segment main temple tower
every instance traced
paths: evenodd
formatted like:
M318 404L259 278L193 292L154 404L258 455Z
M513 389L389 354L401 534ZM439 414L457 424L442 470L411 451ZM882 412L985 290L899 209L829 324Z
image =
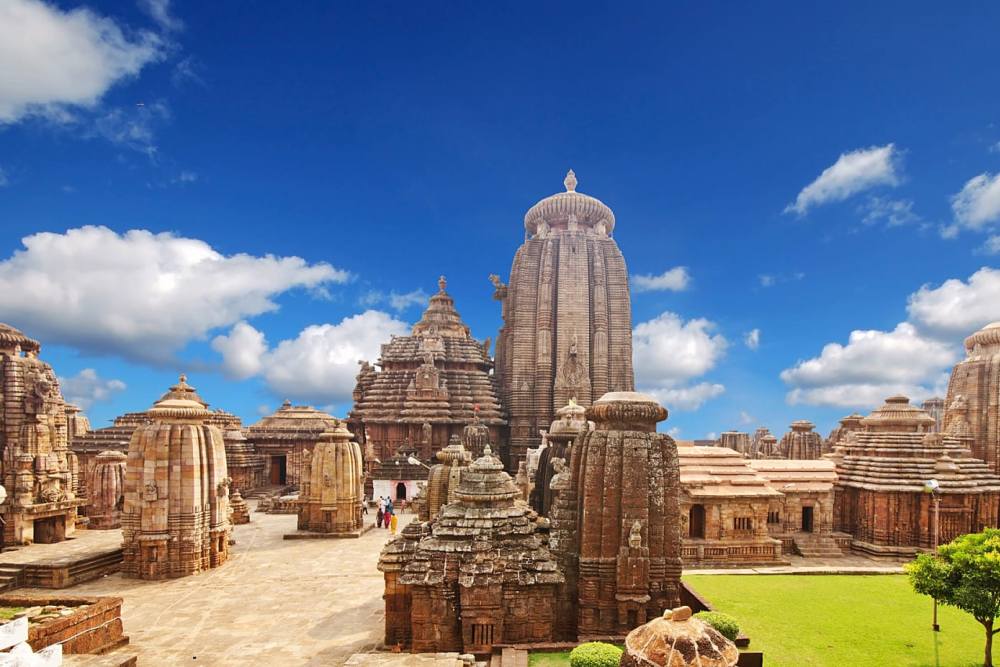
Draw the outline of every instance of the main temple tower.
M539 445L541 433L555 419L555 410L574 398L584 407L609 391L633 391L631 310L627 268L622 253L612 236L616 219L610 208L596 198L576 192L577 179L571 169L564 182L567 191L542 199L527 212L524 220L526 239L515 255L508 284L503 284L498 276L490 276L496 288L495 298L502 302L503 323L496 348L496 369L502 399L509 415L510 437L507 465L515 471L528 448Z

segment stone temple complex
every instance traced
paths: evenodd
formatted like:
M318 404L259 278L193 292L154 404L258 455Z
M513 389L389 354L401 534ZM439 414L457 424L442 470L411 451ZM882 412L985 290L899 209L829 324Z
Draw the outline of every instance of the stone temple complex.
M514 471L525 457L527 448L539 445L542 431L555 419L555 412L572 398L585 407L607 392L633 390L631 310L628 275L623 255L612 236L616 223L613 211L597 199L576 191L577 179L571 170L565 180L566 191L541 200L524 215L525 241L515 254L508 285L494 275L495 298L502 303L503 325L499 334L496 353L496 371L500 385L500 397L508 413L510 432L508 469Z
M816 425L807 420L795 420L790 426L790 431L784 435L778 444L778 450L780 457L788 459L818 459L823 453L823 438L814 431Z
M325 432L336 428L338 420L333 416L309 406L297 406L286 400L280 409L250 426L246 431L246 438L255 453L263 458L266 466L264 473L265 482L272 485L299 485L304 451L311 451L315 444Z
M124 510L121 519L123 534L123 575L144 579L160 579L184 576L219 566L228 559L230 530L228 498L230 480L227 475L223 434L217 426L207 423L211 416L206 405L182 375L178 383L159 399L147 413L152 421L136 429L132 435L126 466Z
M432 461L434 453L448 445L452 436L463 436L466 428L476 424L485 428L487 440L497 449L503 449L506 435L506 423L497 392L488 340L482 343L474 339L455 308L454 300L446 291L446 280L440 277L438 292L431 297L427 308L408 336L396 336L383 346L377 368L363 362L354 392L354 407L349 416L350 426L366 447L370 445L376 457L382 460L390 459L404 443L413 447L418 459Z
M336 429L324 433L307 456L308 465L303 465L298 514L298 529L340 537L359 536L362 531L361 503L363 498L364 474L361 450L344 424L340 422Z
M3 486L8 490L9 498L3 506L4 544L52 543L62 541L75 531L77 508L85 502L76 498L74 473L78 474L77 458L69 451L67 413L57 379L51 367L39 359L40 344L11 326L0 324L0 465Z
M940 512L939 536L942 544L961 534L980 531L986 526L997 526L1000 507L1000 478L980 459L973 456L968 444L969 425L952 421L943 433L934 433L935 421L927 412L910 404L907 397L894 396L861 421L861 429L842 441L830 456L836 462L837 482L835 529L853 535L852 548L877 555L912 555L918 549L929 549L933 543L933 496L925 488L930 479L939 482Z
M953 417L952 405L964 401L964 409L973 440L972 445L972 456L986 461L994 472L1000 473L1000 322L994 322L965 339L966 358L958 363L953 369L947 391L943 424L946 430Z

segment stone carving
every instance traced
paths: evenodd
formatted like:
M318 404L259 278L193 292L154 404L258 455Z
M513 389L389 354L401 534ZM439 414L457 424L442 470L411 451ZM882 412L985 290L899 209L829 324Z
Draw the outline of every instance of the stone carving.
M823 454L823 444L821 436L814 431L815 424L807 420L799 420L792 422L789 432L784 435L778 445L778 454L784 458L791 459L817 459Z
M69 450L69 414L54 373L50 366L39 359L40 344L9 325L0 324L0 475L2 484L12 492L12 498L2 506L4 544L21 544L58 542L72 535L75 530L78 508L87 502L76 497L78 484L73 472L77 462Z
M445 291L446 283L440 282L438 292L431 297L427 308L408 336L397 336L382 347L377 371L359 374L354 394L354 405L347 419L355 433L366 429L376 457L383 461L391 458L404 439L416 444L415 454L422 460L433 460L435 452L447 444L453 434L462 436L465 428L473 422L482 425L488 433L488 440L502 447L507 425L499 400L495 379L492 374L493 362L484 351L484 346L474 338L456 310L453 298Z
M684 606L671 610L667 610L660 616L633 630L627 635L621 662L621 667L734 667L739 662L739 651L733 643L708 624L692 616L692 609Z
M495 298L501 300L503 324L496 341L496 369L501 399L508 409L511 432L509 470L515 470L529 448L537 446L539 431L553 422L555 411L574 396L584 407L606 392L633 390L631 311L627 267L615 240L610 236L616 220L612 211L598 199L576 192L575 176L564 183L574 188L541 200L527 212L524 222L527 238L517 252L510 272L510 284L505 286L497 275L490 276L496 289Z
M264 459L267 468L264 472L265 483L273 485L299 485L302 471L304 467L303 452L310 451L324 433L336 427L338 420L329 414L309 406L297 406L286 400L280 409L249 427L246 432L246 438L256 454Z
M1000 473L1000 404L996 399L1000 382L1000 322L993 322L965 339L966 358L955 365L952 371L945 400L946 407L942 422L943 429L947 429L957 411L963 412L970 429L972 453L976 458L985 460L994 472ZM960 395L964 403L955 404Z
M360 535L362 528L362 517L360 508L363 497L364 472L360 446L352 440L353 436L342 422L336 428L323 434L313 449L309 471L304 473L311 482L300 496L298 518L298 529L341 537L351 537Z
M118 451L105 451L96 456L96 464L88 483L89 501L88 516L90 520L89 527L93 529L108 529L119 528L121 524L121 513L124 503L126 459L126 455Z
M161 579L185 576L223 564L228 558L230 533L227 468L222 430L209 422L212 415L203 401L182 375L178 383L160 398L147 413L151 421L133 431L126 462L124 509L121 518L123 537L123 576L144 579Z

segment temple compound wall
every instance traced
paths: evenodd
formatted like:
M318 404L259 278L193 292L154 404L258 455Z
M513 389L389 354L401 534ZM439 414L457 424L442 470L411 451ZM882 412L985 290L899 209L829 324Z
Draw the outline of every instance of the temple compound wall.
M570 171L564 182L567 190L537 202L524 216L525 241L515 254L508 285L495 275L490 277L495 287L494 298L501 301L503 324L499 333L496 352L496 374L499 381L501 401L507 410L510 427L510 447L505 459L509 471L516 471L528 448L539 445L542 431L555 419L555 412L572 398L585 407L607 392L633 390L631 310L627 265L613 236L615 217L611 209L597 199L577 192L577 177Z
M66 407L53 368L38 358L40 344L9 325L0 324L0 452L0 473L9 497L2 507L4 523L4 544L52 543L61 541L72 535L76 527L77 509L86 502L77 498L79 467L75 456L68 448L69 427Z
M123 538L123 576L145 579L161 579L185 576L222 565L228 559L230 531L228 497L230 480L227 475L224 444L221 430L209 421L211 414L202 400L182 375L178 383L159 399L148 412L151 422L136 429L132 436L126 462L124 505L121 519Z

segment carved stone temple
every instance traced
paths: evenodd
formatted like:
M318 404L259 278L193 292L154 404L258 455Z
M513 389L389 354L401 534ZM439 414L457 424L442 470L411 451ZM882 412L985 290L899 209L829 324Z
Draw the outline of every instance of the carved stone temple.
M264 460L265 465L264 478L266 483L273 485L299 485L304 453L312 450L315 444L325 432L336 428L338 420L329 414L309 406L294 405L287 399L278 410L247 428L246 437L254 452Z
M298 530L327 534L332 537L358 537L362 531L361 505L363 498L364 472L361 450L344 424L340 422L336 428L323 434L317 442L308 457L310 465L303 465L299 504Z
M551 482L555 475L568 464L571 444L592 426L586 419L586 409L571 400L569 404L557 410L557 418L549 427L546 440L549 444L540 452L531 499L531 505L540 515L549 516L554 498Z
M8 490L9 499L3 504L4 544L50 543L62 541L74 533L78 507L85 503L74 494L76 459L68 447L68 429L66 408L52 367L39 359L40 344L9 325L0 323L0 465L3 486Z
M418 459L432 461L434 453L448 445L452 436L463 436L466 428L474 424L486 428L486 436L495 448L503 449L506 423L499 400L490 352L490 341L480 342L474 339L455 308L454 300L446 291L446 282L443 276L438 281L439 291L430 298L427 308L408 336L396 336L382 346L380 358L374 367L366 362L362 363L354 393L354 406L348 418L351 428L363 446L371 446L376 457L384 461L391 457L405 444L413 448Z
M997 525L1000 508L1000 477L970 451L969 425L960 414L947 425L944 433L937 433L935 419L904 396L893 396L860 422L861 429L843 439L829 457L836 462L837 494L834 520L836 529L852 535L851 548L876 555L911 556L917 549L930 549L933 543L934 527L933 498L924 485L934 478L940 485L940 543L945 543L962 534L981 531L984 527Z
M623 638L628 631L679 603L681 566L678 509L679 476L676 447L670 436L656 433L656 423L666 418L666 410L641 393L608 393L580 415L578 405L560 412L568 433L576 433L577 439L564 451L571 457L568 467L561 457L553 457L551 528L548 541L538 531L538 521L498 459L489 452L461 470L454 501L441 506L434 520L413 522L383 550L378 566L385 578L386 644L410 651L455 651L485 654L496 644L573 641L590 637ZM594 430L588 429L587 418L595 423Z
M1000 322L993 322L965 339L966 358L954 366L947 390L943 426L945 430L953 419L952 405L964 402L962 409L967 411L965 417L971 430L973 456L986 461L994 472L1000 473Z
M616 222L612 210L596 198L577 192L576 176L570 170L564 182L567 191L540 200L524 215L525 241L516 252L508 285L494 275L495 298L502 303L503 324L497 341L496 368L502 402L507 410L510 429L508 470L516 471L528 448L537 446L541 441L540 430L546 429L555 417L555 412L572 398L585 407L607 392L633 390L631 310L628 275L624 257L612 236Z
M185 576L222 565L228 559L230 531L228 497L230 480L227 475L223 432L209 421L211 414L203 401L182 375L178 383L159 399L147 413L152 421L135 429L130 443L126 465L124 510L121 518L123 537L123 575L143 579L161 579Z
M796 420L791 423L789 432L784 435L778 444L778 451L781 458L810 460L819 458L823 453L823 440L821 435L815 432L815 424L807 420Z
M127 456L120 451L109 450L101 453L96 457L94 468L91 472L87 486L89 490L88 507L89 529L112 529L121 527L121 514L124 503L126 461Z

